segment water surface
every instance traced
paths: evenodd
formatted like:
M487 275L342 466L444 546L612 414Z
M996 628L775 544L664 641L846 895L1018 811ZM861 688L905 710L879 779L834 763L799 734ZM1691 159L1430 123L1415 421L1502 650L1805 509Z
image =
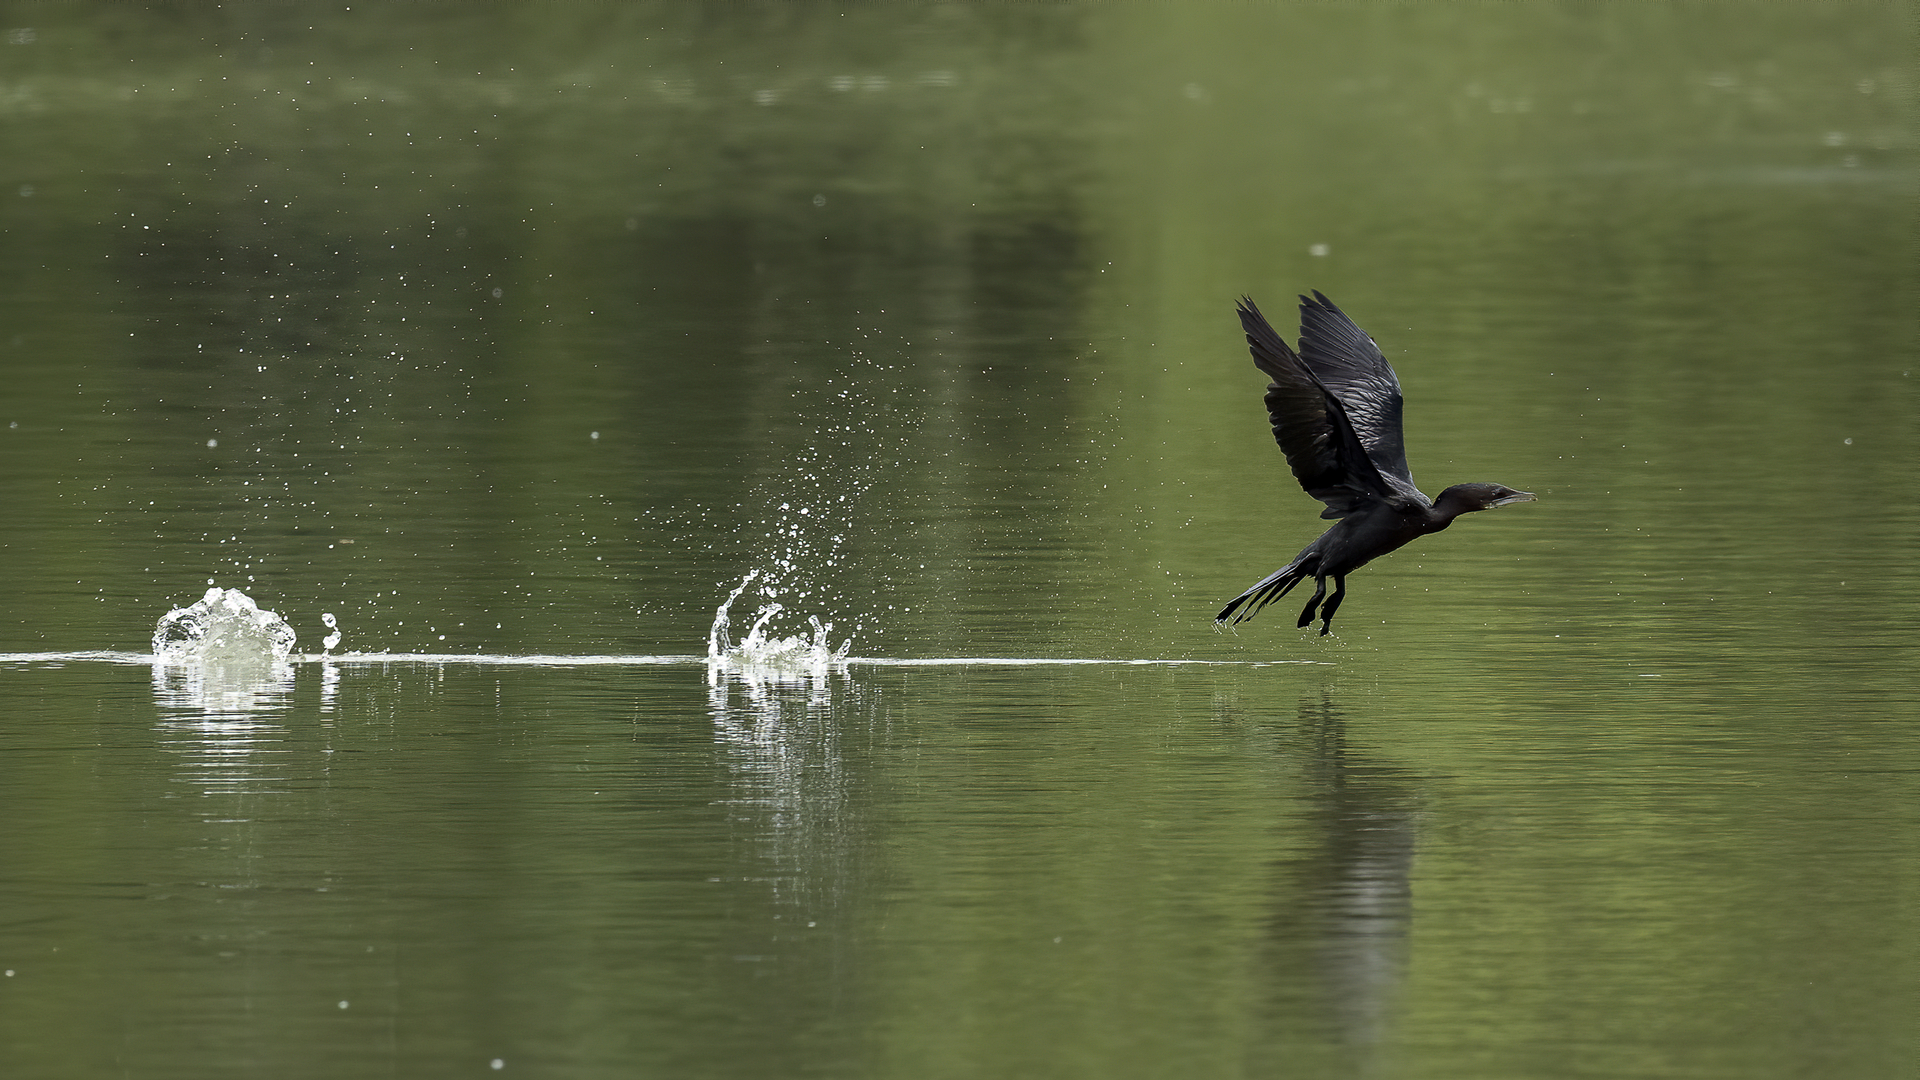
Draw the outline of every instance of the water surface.
M20 9L0 51L0 540L9 586L0 617L0 1043L20 1075L1005 1076L1779 1077L1896 1075L1915 1059L1919 663L1911 50L1900 8L1729 4L1502 7L737 7ZM1541 493L1539 502L1474 516L1355 575L1331 638L1294 630L1290 602L1227 634L1211 614L1315 536L1317 507L1285 476L1231 310L1244 293L1278 316L1306 288L1323 289L1380 340L1406 387L1409 458L1425 490L1486 479ZM213 586L240 589L295 626L297 663L241 685L149 664L154 620ZM751 574L735 618L777 601L781 636L827 624L856 660L779 673L704 662L715 608Z

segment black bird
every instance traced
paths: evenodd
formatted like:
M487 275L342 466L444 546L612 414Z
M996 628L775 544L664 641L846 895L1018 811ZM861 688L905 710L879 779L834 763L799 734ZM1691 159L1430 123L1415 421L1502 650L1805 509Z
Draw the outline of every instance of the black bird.
M1215 618L1218 624L1243 622L1311 576L1318 585L1296 625L1307 628L1319 608L1323 637L1345 595L1344 576L1418 537L1445 529L1461 514L1534 499L1534 495L1492 483L1466 483L1447 488L1431 503L1414 485L1406 459L1402 431L1402 397L1397 378L1375 341L1317 290L1311 298L1301 296L1301 338L1297 355L1276 333L1249 297L1239 301L1238 312L1255 364L1272 379L1265 398L1274 434L1302 488L1327 505L1320 517L1338 522L1281 568L1232 600ZM1326 580L1333 577L1336 591L1326 597Z

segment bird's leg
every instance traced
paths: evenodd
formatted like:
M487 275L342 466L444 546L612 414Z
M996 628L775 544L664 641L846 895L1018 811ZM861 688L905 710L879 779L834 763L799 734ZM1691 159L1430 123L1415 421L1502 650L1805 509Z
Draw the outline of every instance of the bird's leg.
M1332 617L1344 598L1345 591L1344 576L1335 574L1335 591L1326 601L1321 610L1322 624L1321 636L1327 636L1330 632L1330 624Z
M1314 618L1315 612L1325 594L1326 584L1325 576L1317 576L1316 581L1316 590L1305 606L1297 624L1301 628L1309 627Z

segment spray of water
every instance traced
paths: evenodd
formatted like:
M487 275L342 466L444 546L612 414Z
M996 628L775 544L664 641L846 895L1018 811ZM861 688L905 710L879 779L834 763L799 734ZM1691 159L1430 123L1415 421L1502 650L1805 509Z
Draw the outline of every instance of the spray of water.
M867 335L881 336L881 327L867 327L829 370L819 370L794 391L791 430L762 458L766 469L755 477L753 502L759 507L746 556L749 569L720 606L709 636L709 660L759 669L803 670L819 665L843 665L854 638L871 631L891 607L882 607L893 552L884 537L899 526L896 516L877 521L880 511L866 503L889 470L912 455L906 439L921 428L910 385L904 386L903 366L868 353ZM736 606L751 613L745 635L733 634L729 612ZM899 493L892 492L890 513L898 508ZM846 639L835 644L835 622Z
M297 634L276 612L262 610L251 598L238 590L210 588L196 604L171 610L159 620L152 638L154 690L158 703L192 717L194 722L241 718L285 708L291 699L294 676L289 659Z
M761 577L761 570L749 571L718 608L709 634L708 663L715 670L751 676L777 677L785 673L803 677L844 668L852 648L852 638L845 639L837 649L830 643L833 624L809 615L810 635L776 636L767 629L785 609L776 601L766 601L756 610L746 635L737 642L732 638L731 607Z
M172 609L158 621L152 640L153 657L159 662L234 665L268 665L286 662L297 637L292 627L275 612L263 610L247 595L234 589L209 588L199 601L187 607Z

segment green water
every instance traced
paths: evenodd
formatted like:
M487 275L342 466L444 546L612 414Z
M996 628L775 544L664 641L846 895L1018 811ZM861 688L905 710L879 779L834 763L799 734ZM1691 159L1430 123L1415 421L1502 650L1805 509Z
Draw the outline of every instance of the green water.
M1724 3L1640 5L1071 5L7 6L0 65L0 971L0 1071L19 1076L1904 1077L1920 1057L1920 512L1911 7ZM1354 574L1331 638L1292 628L1293 598L1227 635L1210 616L1323 527L1274 448L1231 305L1250 293L1282 324L1304 289L1324 290L1381 342L1406 387L1409 460L1424 490L1490 479L1541 497L1470 519ZM140 663L157 617L217 583L288 617L312 654L336 615L348 657L234 687ZM716 607L752 572L733 620L777 600L781 635L820 619L866 660L1074 659L1211 661L1180 665L866 664L782 677L646 659L703 654Z

